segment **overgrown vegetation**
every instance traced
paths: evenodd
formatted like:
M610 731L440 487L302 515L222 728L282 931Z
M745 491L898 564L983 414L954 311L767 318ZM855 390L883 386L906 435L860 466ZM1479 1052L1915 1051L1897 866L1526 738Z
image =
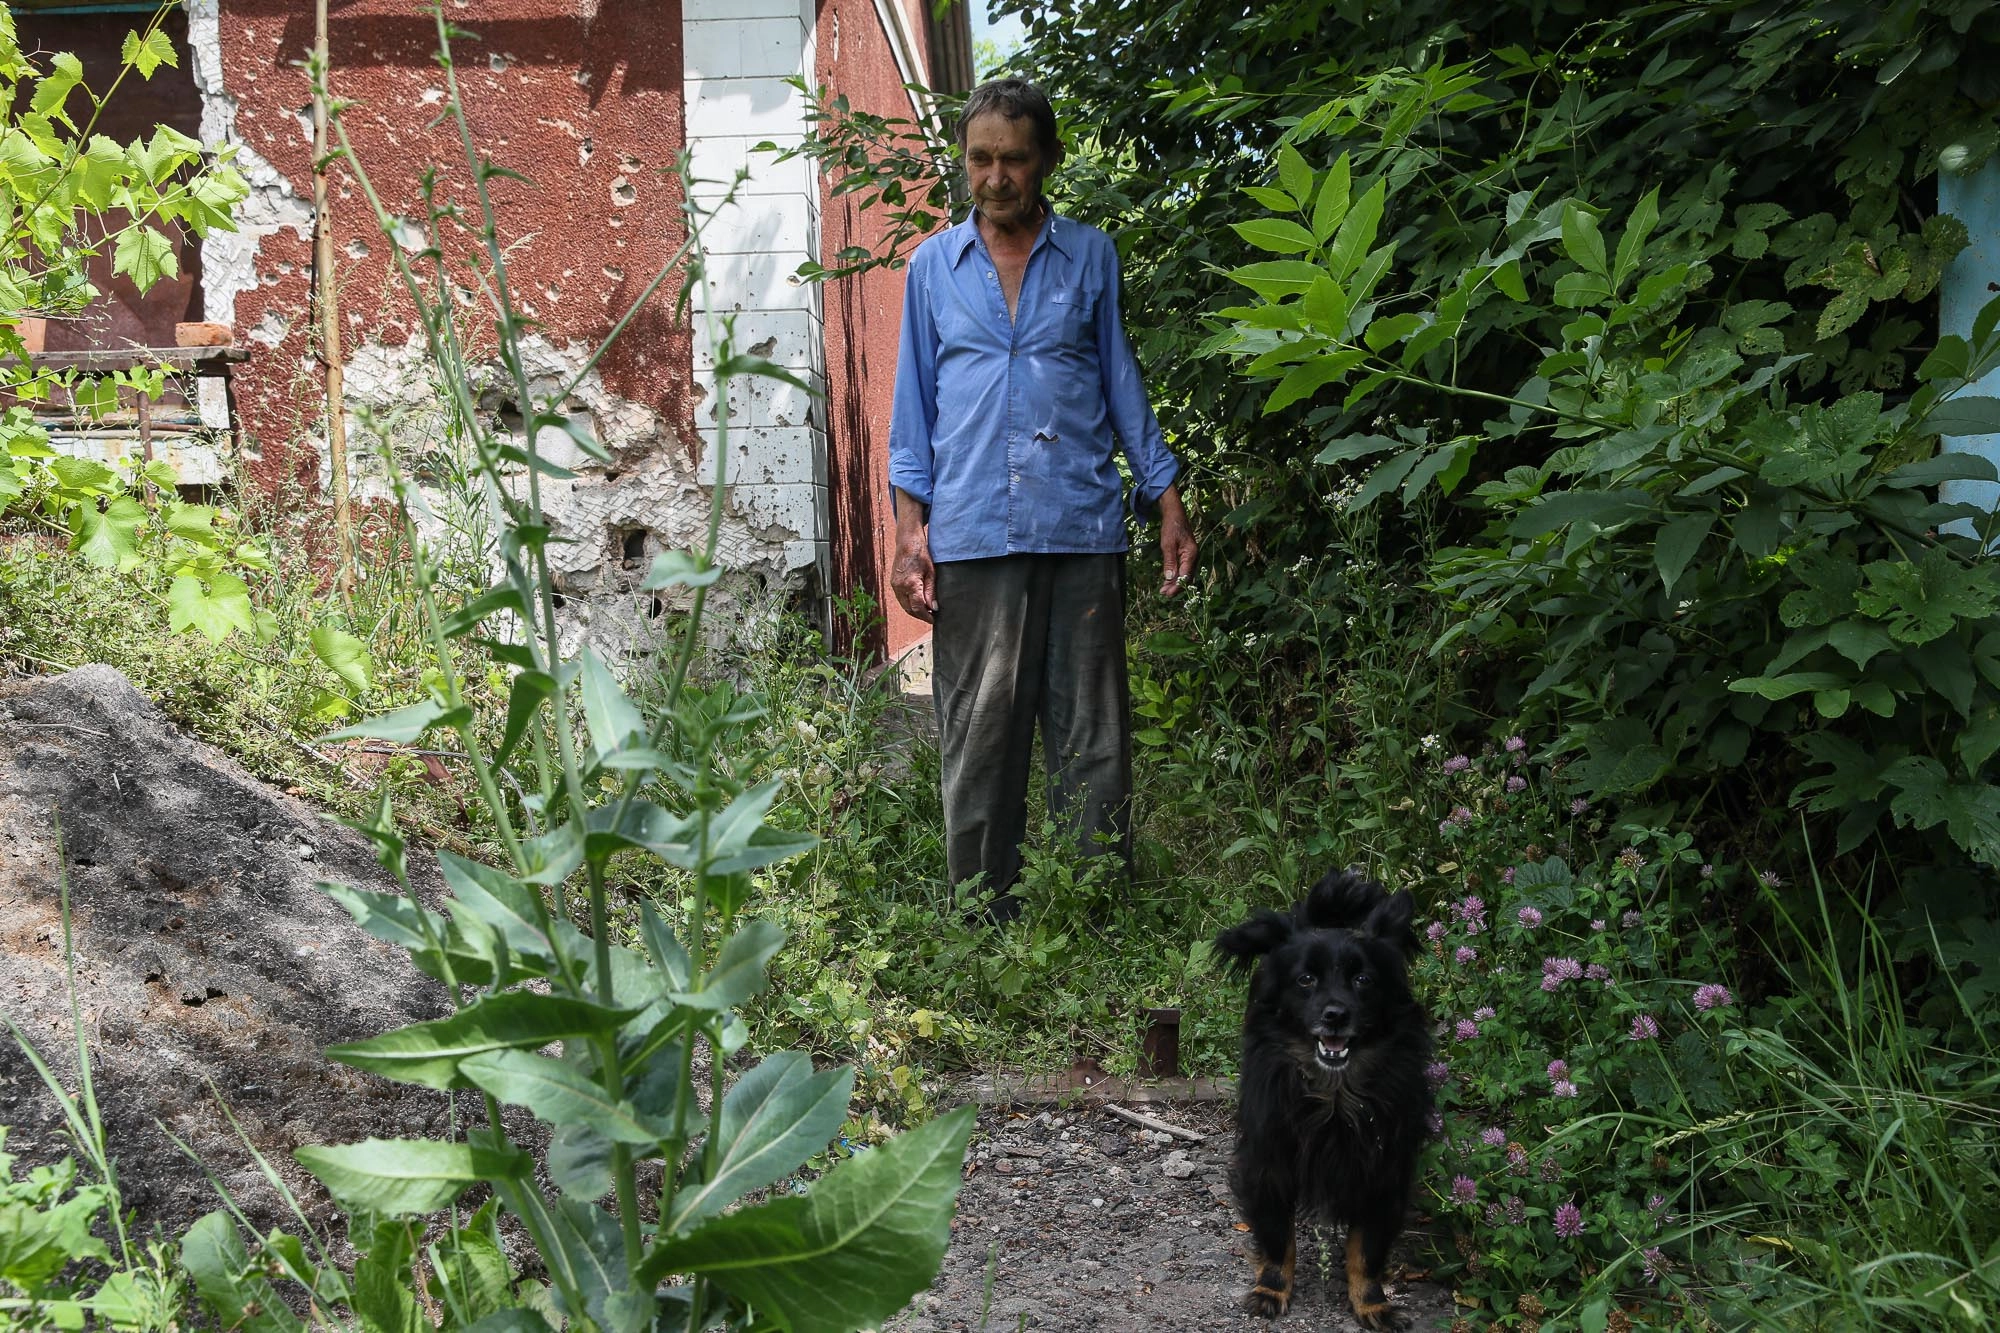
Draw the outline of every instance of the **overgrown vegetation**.
M2000 589L1972 539L1941 534L1940 481L1989 475L1936 443L2000 423L1966 386L2000 362L2000 305L1960 336L1934 336L1936 283L1965 235L1929 203L1937 171L1977 169L1994 151L1994 13L1971 1L1666 3L1620 12L1567 4L1355 6L1330 0L1041 7L1022 2L1025 69L1059 93L1073 145L1058 205L1119 236L1133 336L1206 515L1203 585L1176 606L1136 602L1138 866L1129 884L1079 870L1046 833L1028 858L1023 921L999 934L968 925L941 879L935 752L895 681L787 620L734 659L677 650L661 690L632 701L591 658L558 663L521 494L494 497L507 582L442 622L411 606L454 599L435 573L367 580L347 629L367 653L359 682L312 649L316 594L305 578L245 577L278 634L231 637L213 658L169 637L169 562L143 555L130 573L159 603L135 617L78 552L15 544L0 581L15 660L55 664L106 654L269 774L323 768L298 747L345 710L404 706L384 745L440 823L503 755L529 796L473 804L460 841L454 886L526 909L509 925L361 904L429 966L494 988L539 972L595 1034L552 1080L664 1132L636 1148L578 1129L551 1168L582 1193L619 1152L687 1144L681 1091L625 1077L647 1026L684 1076L696 1029L719 1049L801 1047L855 1064L863 1141L941 1110L937 1075L971 1065L1131 1067L1143 1009L1178 1004L1187 1066L1227 1072L1240 1010L1205 949L1215 930L1343 862L1415 889L1433 916L1422 990L1441 1026L1440 1105L1424 1206L1468 1328L1979 1327L2000 1311L2000 1075L1991 865L2000 853ZM949 203L941 129L850 116L831 101L810 155L913 240ZM206 1299L242 1299L261 1263L220 1220L192 1241ZM732 1024L693 965L735 946L777 980ZM629 1257L629 1230L555 1200L543 1244ZM544 886L573 870L591 934L531 918ZM374 1273L408 1273L403 1239L364 1228L353 1237ZM504 1096L534 1056L516 1050L457 1072ZM741 817L737 864L689 849L688 830ZM434 725L456 733L442 785L406 743ZM289 1275L356 1294L362 1275L300 1258ZM451 1233L467 1266L489 1258L489 1212ZM467 1142L453 1169L534 1196ZM693 557L655 572L696 601L711 564ZM665 974L676 982L615 1022L600 1006ZM354 1200L356 1161L320 1161ZM835 255L821 278L895 256ZM475 462L485 427L455 402ZM777 1056L771 1079L825 1080ZM626 1317L579 1288L566 1305ZM512 616L543 653L493 629ZM619 915L613 881L648 904Z

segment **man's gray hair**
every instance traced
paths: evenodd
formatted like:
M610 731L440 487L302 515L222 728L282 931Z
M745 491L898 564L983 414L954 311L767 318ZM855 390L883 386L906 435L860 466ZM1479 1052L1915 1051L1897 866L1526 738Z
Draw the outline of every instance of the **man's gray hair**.
M989 81L975 88L968 94L956 124L956 139L961 152L965 150L969 123L978 116L997 112L1011 121L1026 117L1030 120L1044 170L1053 166L1061 155L1061 147L1054 113L1049 98L1037 85L1022 79L1009 77Z

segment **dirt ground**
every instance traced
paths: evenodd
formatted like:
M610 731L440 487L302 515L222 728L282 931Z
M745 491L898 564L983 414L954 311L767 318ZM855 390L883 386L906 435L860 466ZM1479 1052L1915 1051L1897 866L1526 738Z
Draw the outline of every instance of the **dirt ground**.
M215 752L178 734L134 688L104 667L56 678L0 682L0 1009L25 1029L67 1083L75 1079L56 889L66 870L71 889L79 997L127 1199L145 1225L177 1232L218 1203L205 1170L175 1148L173 1137L192 1146L261 1227L290 1223L221 1110L217 1096L320 1220L329 1202L289 1157L296 1144L438 1131L445 1110L442 1096L357 1074L323 1059L325 1044L442 1013L443 990L418 976L397 951L363 936L314 880L389 888L361 839L253 780ZM890 1327L908 1333L966 1330L1216 1330L1266 1327L1238 1309L1250 1272L1227 1194L1228 1102L1149 1104L1147 1112L1205 1137L1192 1143L1128 1125L1098 1107L988 1107L975 1136L949 1254L936 1284ZM6 1147L32 1163L64 1152L54 1102L11 1042L0 1041L0 1124L11 1126ZM1350 1330L1336 1238L1302 1246L1298 1300L1274 1329ZM1449 1323L1449 1293L1416 1277L1408 1246L1392 1266L1391 1297L1421 1331ZM427 857L414 857L428 894L439 891Z
M1251 1278L1246 1235L1237 1230L1226 1179L1232 1114L1227 1102L1146 1106L1145 1113L1206 1137L1197 1144L1127 1124L1099 1107L986 1109L974 1137L949 1253L938 1279L890 1329L908 1333L1123 1330L1348 1330L1358 1328L1347 1307L1340 1235L1302 1239L1296 1299L1286 1317L1270 1322L1246 1314L1238 1306ZM1389 1292L1418 1333L1446 1329L1453 1315L1448 1289L1419 1278L1422 1260L1407 1239L1391 1262Z

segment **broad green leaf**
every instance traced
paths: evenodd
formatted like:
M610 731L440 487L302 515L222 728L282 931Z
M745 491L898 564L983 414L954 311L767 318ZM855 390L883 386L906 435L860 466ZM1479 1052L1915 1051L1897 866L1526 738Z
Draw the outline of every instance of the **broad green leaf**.
M494 766L503 765L534 724L543 704L556 693L556 682L549 673L533 669L519 671L510 685L508 711L501 741L494 754Z
M711 875L725 875L763 867L805 852L818 842L813 834L765 827L763 821L782 784L782 779L771 779L739 795L711 822L709 830L710 861L704 869Z
M329 734L322 739L328 741L375 738L402 743L414 742L431 729L441 727L455 727L471 719L470 709L463 707L448 709L436 700L425 700Z
M1494 269L1492 275L1494 284L1504 295L1517 302L1526 303L1529 298L1518 260L1510 260Z
M1365 358L1359 349L1345 349L1338 352L1323 354L1301 363L1286 373L1266 400L1263 409L1264 414L1273 413L1311 396L1319 389L1342 378Z
M178 574L169 585L169 629L176 634L194 628L212 643L220 643L235 629L254 637L256 626L247 586L235 575L224 572L213 575L207 582L192 574Z
M1342 153L1321 183L1312 211L1312 231L1317 241L1323 243L1336 232L1346 215L1349 207L1351 188L1351 165L1348 153Z
M1373 247L1386 202L1386 183L1378 179L1352 206L1340 225L1327 259L1327 266L1335 280L1344 281L1356 273ZM1350 293L1350 299L1361 300L1360 294ZM1357 289L1367 285L1356 283Z
M1280 143L1277 154L1277 169L1280 185L1292 199L1302 203L1312 197L1314 174L1310 166L1290 142Z
M1940 761L1926 756L1908 756L1896 762L1884 773L1889 785L1899 789L1889 804L1898 825L1927 829L1942 823L1954 843L1988 866L2000 863L2000 789L1988 783L1954 782Z
M1256 292L1268 301L1276 301L1305 292L1317 280L1325 277L1325 271L1317 265L1301 260L1272 260L1248 264L1229 271L1230 279Z
M348 1209L398 1216L427 1214L441 1209L473 1183L502 1176L519 1177L531 1170L531 1160L519 1152L498 1152L469 1144L428 1140L370 1140L344 1145L308 1145L295 1150L295 1158L326 1186L335 1199Z
M1519 512L1508 527L1512 535L1523 537L1540 536L1576 522L1603 529L1633 519L1650 506L1650 496L1643 489L1627 489L1561 491L1545 495Z
M614 1147L612 1140L587 1125L569 1124L557 1128L551 1135L546 1157L546 1165L551 1179L564 1194L585 1201L597 1200L612 1190L614 1183L611 1167Z
M73 53L59 52L50 58L48 74L37 80L30 104L35 113L76 127L66 111L66 103L72 91L82 82L84 74L81 62Z
M1298 206L1295 200L1281 189L1265 186L1247 186L1242 188L1243 193L1264 207L1274 212L1295 212Z
M1279 218L1264 218L1230 224L1233 230L1254 247L1279 254L1303 254L1316 247L1313 235L1297 222Z
M469 1057L459 1063L460 1072L487 1093L505 1103L526 1107L536 1118L554 1125L582 1125L614 1141L651 1146L670 1134L671 1126L653 1122L570 1066L530 1052L509 1049Z
M510 612L524 621L528 619L528 610L519 590L509 585L501 585L485 592L465 603L442 622L441 630L448 637L459 637L477 627L489 616L502 611Z
M708 1221L686 1236L657 1245L640 1273L641 1285L650 1286L671 1272L703 1273L746 1303L772 1311L796 1333L845 1333L883 1323L932 1280L947 1246L965 1146L973 1123L973 1107L962 1107L834 1169L805 1198L785 1198Z
M162 279L179 276L178 258L171 240L156 229L145 225L131 225L119 233L115 244L112 270L114 274L128 276L142 294Z
M194 1281L195 1291L220 1326L242 1333L296 1333L304 1328L265 1275L262 1261L253 1262L230 1215L219 1209L202 1216L181 1238L179 1263Z
M1402 442L1386 436L1376 435L1357 435L1334 441L1323 448L1315 457L1314 462L1323 465L1366 456L1403 447Z
M641 589L654 590L675 586L698 588L713 584L722 574L720 566L704 566L700 559L688 552L676 550L659 553L641 584Z
M583 708L593 747L594 757L599 763L606 756L633 743L645 735L646 725L640 712L626 697L616 679L591 647L586 647L581 654L580 688Z
M127 33L121 56L123 63L131 65L145 79L149 80L160 64L177 67L178 61L171 39L163 29L153 27L142 36L137 31Z
M746 1194L790 1174L838 1133L844 1120L853 1082L852 1068L837 1068L815 1073L810 1058L798 1051L775 1053L744 1074L726 1096L714 1145L715 1167L704 1179L687 1183L675 1197L674 1211L663 1229L668 1234L681 1232L693 1223L717 1213Z
M1637 269L1640 255L1659 219L1658 186L1643 197L1635 208L1619 243L1615 264L1611 272L1613 288L1620 287Z
M1357 512L1406 481L1425 455L1423 450L1411 448L1377 466L1346 506L1351 510Z
M329 623L316 626L310 633L310 643L318 659L358 695L367 693L371 685L372 660L364 641Z
M403 1082L441 1089L470 1086L458 1069L458 1062L469 1056L502 1049L537 1049L554 1041L613 1033L637 1011L606 1008L581 999L522 991L509 991L484 997L450 1017L406 1026L366 1040L329 1047L326 1055L345 1064Z
M1921 428L1924 432L1956 437L1969 437L2000 433L2000 398L1972 395L1958 395L1940 402L1923 421Z
M1341 288L1330 276L1322 271L1306 290L1299 307L1309 327L1329 338L1339 338L1344 334L1352 308L1349 293ZM1352 364L1358 364L1358 357Z
M121 495L111 499L101 512L89 502L75 507L71 549L95 567L128 570L139 564L138 532L148 516L145 508L131 497ZM247 592L243 604L247 608Z
M537 910L537 891L501 871L464 858L442 847L437 853L439 869L452 893L451 900L499 933L513 953L552 964L556 951L546 932L546 912Z
M95 459L66 455L56 455L51 449L49 469L61 489L66 492L86 494L94 497L106 493L116 486L117 475L113 470Z
M1754 694L1769 700L1783 700L1804 692L1840 689L1852 683L1846 676L1826 672L1798 672L1773 677L1757 676L1740 678L1729 682L1727 689L1735 693Z
M1610 274L1606 259L1606 248L1596 216L1574 201L1564 204L1561 220L1562 245L1572 261L1588 273L1607 279Z
M716 1011L734 1008L763 990L766 986L765 967L782 945L785 937L782 929L768 921L750 920L741 923L724 944L716 963L697 990L677 992L672 998L678 1002L702 1009Z
M1876 656L1893 648L1893 640L1886 630L1877 624L1851 620L1838 623L1830 627L1827 634L1828 643L1858 667L1865 667Z
M1661 578L1664 592L1671 596L1687 566L1708 536L1716 520L1713 510L1680 516L1662 525L1654 545L1655 564Z

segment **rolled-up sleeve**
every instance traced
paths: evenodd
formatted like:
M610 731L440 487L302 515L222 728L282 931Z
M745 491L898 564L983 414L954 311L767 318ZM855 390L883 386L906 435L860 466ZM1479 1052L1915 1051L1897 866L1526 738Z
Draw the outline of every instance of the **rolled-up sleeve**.
M936 382L938 335L932 316L922 262L912 262L907 271L898 355L889 428L890 485L929 505L932 501L934 478L934 437L937 415Z
M1148 401L1138 364L1132 351L1122 321L1122 274L1115 247L1107 245L1110 272L1103 298L1097 303L1096 332L1107 412L1133 477L1133 512L1144 521L1152 518L1158 499L1179 477L1180 463L1167 448L1156 417Z

